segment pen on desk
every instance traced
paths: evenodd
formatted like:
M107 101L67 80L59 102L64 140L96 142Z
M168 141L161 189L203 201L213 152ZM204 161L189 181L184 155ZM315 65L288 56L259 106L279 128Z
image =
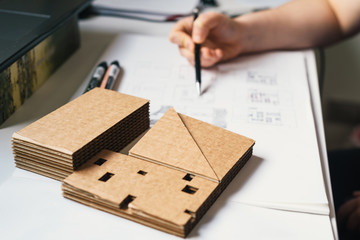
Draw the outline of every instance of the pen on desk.
M194 51L195 59L195 64L196 82L196 88L200 97L201 94L201 70L200 55L200 51L201 45L199 44L195 44L195 53ZM194 22L197 18L199 13L199 8L195 8L193 11L194 17Z
M100 88L111 89L112 89L119 74L120 70L120 66L119 62L115 60L116 61L111 62L111 63L108 68L100 86Z
M107 63L104 61L100 63L96 68L84 92L85 93L90 90L96 87L99 87L105 74L107 67Z

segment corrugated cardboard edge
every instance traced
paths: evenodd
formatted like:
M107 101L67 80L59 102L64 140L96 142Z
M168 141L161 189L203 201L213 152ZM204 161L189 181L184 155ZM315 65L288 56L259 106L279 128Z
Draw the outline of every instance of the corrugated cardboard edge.
M159 224L159 221L155 222L151 222L148 218L143 217L143 218L138 215L132 215L125 212L120 212L117 207L106 207L94 201L90 198L86 197L82 194L75 193L74 195L72 191L68 190L74 188L70 185L63 182L62 188L63 192L63 196L66 198L96 209L118 216L152 228L158 230L171 234L181 237L186 237L184 230L180 228L174 228L173 225L164 225Z
M202 205L196 213L195 221L190 223L190 224L185 226L185 236L187 236L193 228L200 220L205 214L207 211L213 204L230 183L243 167L251 157L252 155L253 148L250 148L236 164L229 170L228 174L226 174L222 181L211 194L208 198Z
M39 146L39 147L44 148L52 149L53 150L59 152L59 155L62 156L66 156L66 157L73 154L73 152L72 152L67 149L55 146L45 144L37 142L30 138L23 136L16 132L12 135L12 139L19 139L23 141L29 142ZM64 153L68 155L67 156L63 154L60 153Z

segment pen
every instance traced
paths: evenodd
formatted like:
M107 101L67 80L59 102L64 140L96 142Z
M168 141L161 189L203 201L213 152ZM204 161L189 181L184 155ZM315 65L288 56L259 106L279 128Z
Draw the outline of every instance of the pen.
M90 90L96 87L99 87L101 83L107 68L107 63L104 61L100 63L96 68L84 92L85 93Z
M116 61L111 62L111 63L108 68L100 86L100 88L112 89L116 80L118 76L120 71L120 67L119 62L115 60Z
M200 44L195 44L195 64L196 82L196 88L199 95L200 97L201 93L201 71L200 54L200 48L201 48ZM194 22L197 18L199 13L199 8L195 8L193 11L194 17Z

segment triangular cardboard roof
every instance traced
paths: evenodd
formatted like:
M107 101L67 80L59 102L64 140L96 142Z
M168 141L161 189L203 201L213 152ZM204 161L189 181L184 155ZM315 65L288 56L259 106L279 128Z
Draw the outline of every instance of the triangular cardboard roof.
M163 116L141 139L129 152L130 155L183 171L189 173L207 178L214 181L219 182L219 179L208 161L184 124L176 111L171 107Z
M254 145L255 141L246 137L196 119L190 117L179 113L179 115L182 121L194 139L209 163L214 170L220 181L221 181L228 172L250 148Z

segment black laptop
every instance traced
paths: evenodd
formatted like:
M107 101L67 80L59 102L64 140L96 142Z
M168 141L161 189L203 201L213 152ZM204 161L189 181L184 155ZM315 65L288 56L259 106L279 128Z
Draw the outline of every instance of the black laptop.
M53 33L59 28L68 20L73 17L89 5L91 1L89 0L0 0L0 73L27 52L47 37Z

